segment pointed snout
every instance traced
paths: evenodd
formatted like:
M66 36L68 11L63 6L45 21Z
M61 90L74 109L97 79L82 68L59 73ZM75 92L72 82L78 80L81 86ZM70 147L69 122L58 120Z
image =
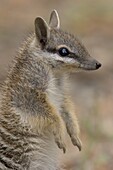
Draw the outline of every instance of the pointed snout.
M96 60L92 58L88 58L90 59L85 60L80 64L80 68L84 70L96 70L100 68L101 67L101 63Z

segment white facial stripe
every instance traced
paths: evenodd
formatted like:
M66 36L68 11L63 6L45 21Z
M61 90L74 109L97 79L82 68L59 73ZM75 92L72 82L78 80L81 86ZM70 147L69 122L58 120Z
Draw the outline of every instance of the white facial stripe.
M61 57L56 53L52 54L54 53L50 53L46 52L45 56L47 57L45 58L53 58L58 61L64 61L62 57Z
M48 58L53 58L58 61L61 61L68 64L68 63L71 64L75 63L75 60L72 58L66 57L62 57L55 53L55 54L50 53L52 54L48 53L48 55L46 57L48 56Z
M54 53L50 53L47 52L43 53L43 57L50 59L49 58L51 59L52 57L54 60L61 61L68 64L68 63L72 64L76 62L75 61L73 58L66 57L62 57L60 56L56 53L52 54ZM34 55L38 57L39 57L39 54L37 52L33 52Z
M60 56L56 53L54 53L44 52L43 55L41 54L43 56L38 55L40 54L36 52L36 51L32 53L34 54L34 55L38 57L41 57L42 59L42 57L55 60L57 61L61 61L65 63L66 64L74 64L75 63L75 59L67 57L62 57ZM76 62L77 62L77 61L76 60Z
M75 63L75 60L72 58L66 57L64 58L65 60L64 61L68 63L72 63L71 64Z

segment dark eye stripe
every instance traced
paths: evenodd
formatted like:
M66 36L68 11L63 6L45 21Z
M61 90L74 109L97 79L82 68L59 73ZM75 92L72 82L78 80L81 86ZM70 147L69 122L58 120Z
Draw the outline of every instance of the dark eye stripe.
M51 53L56 53L57 51L55 48L51 49L53 48L49 49L51 48L47 48L47 51Z
M57 50L56 48L47 48L46 50L49 52L54 54L57 53L61 56L61 55L59 53L59 49L64 48L66 48L68 51L69 52L67 56L67 53L65 56L62 56L63 57L69 56L67 57L74 58L79 58L79 56L74 53L70 52L66 47L62 47Z

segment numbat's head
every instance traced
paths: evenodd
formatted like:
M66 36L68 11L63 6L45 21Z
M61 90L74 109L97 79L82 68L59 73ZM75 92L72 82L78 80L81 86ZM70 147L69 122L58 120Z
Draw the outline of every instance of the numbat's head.
M60 22L58 14L56 10L53 10L50 17L49 26L43 18L39 17L38 16L35 20L35 33L36 37L35 42L35 54L38 53L39 53L39 47L41 50L41 57L42 55L46 59L55 71L60 71L71 72L81 70L94 70L98 69L101 65L99 62L92 58L90 56L85 48L82 44L77 38L72 35L60 29ZM37 46L37 50L36 48Z

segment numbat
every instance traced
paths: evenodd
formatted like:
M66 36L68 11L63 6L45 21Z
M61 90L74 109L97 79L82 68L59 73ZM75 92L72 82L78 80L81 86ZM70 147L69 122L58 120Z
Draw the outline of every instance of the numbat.
M71 139L73 145L77 146L80 151L81 149L81 142L79 138L79 128L73 105L69 96L67 86L65 85L68 80L67 76L72 72L75 72L79 70L96 70L102 65L90 56L85 48L78 39L72 35L60 29L60 20L57 11L53 10L50 17L49 26L43 18L39 17L35 18L35 33L29 37L16 57L13 67L12 67L4 84L0 108L0 170L11 170L9 169L18 170L59 170L61 169L59 161L59 154L61 154L60 149L62 149L64 153L66 152L65 137L65 133L68 133Z

